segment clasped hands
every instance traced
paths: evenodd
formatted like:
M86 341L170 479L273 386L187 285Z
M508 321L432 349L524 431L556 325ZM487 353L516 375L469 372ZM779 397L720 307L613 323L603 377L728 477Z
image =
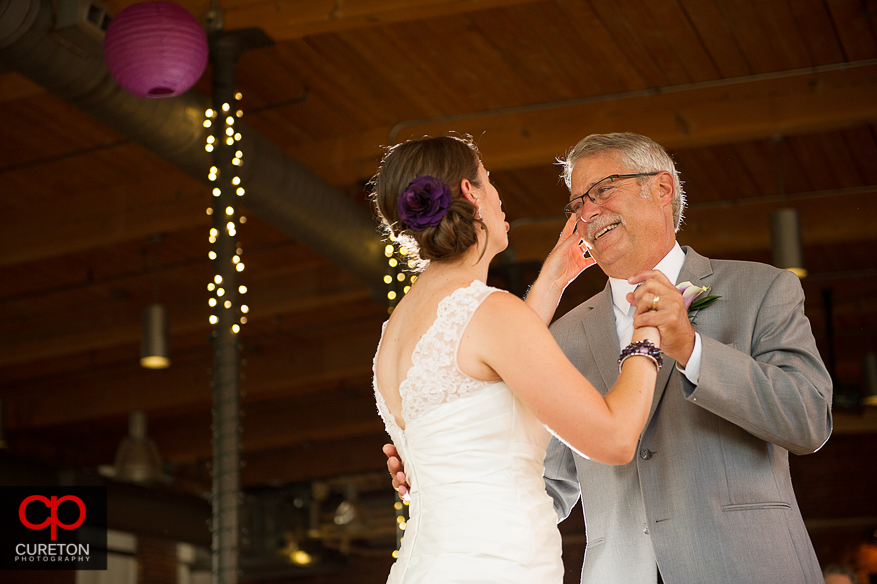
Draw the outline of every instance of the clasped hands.
M690 322L683 297L679 291L662 272L655 270L641 272L627 281L638 286L632 293L628 293L627 299L630 304L636 306L633 321L634 328L645 327L656 327L661 335L661 349L664 354L672 358L684 369L687 364L695 345L695 332Z

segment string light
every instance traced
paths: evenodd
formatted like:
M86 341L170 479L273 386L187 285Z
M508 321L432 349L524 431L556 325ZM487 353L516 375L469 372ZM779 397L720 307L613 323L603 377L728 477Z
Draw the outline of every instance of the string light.
M218 200L207 211L208 215L225 212L214 220L224 219L209 230L209 242L215 247L222 237L237 237L237 225L233 218L237 217L237 197L243 197L246 191L241 184L241 178L233 173L221 184L215 184L210 193ZM242 95L238 91L235 95L235 103L224 103L220 107L218 112L212 109L205 110L204 128L211 128L211 135L206 137L205 150L212 153L216 147L220 149L225 145L232 146L243 137L235 130L234 126L238 118L243 117L243 110L234 107L236 102L242 99ZM211 294L207 304L214 309L235 310L235 306L240 306L238 318L239 323L230 324L230 330L236 335L247 320L243 315L250 309L245 305L239 305L233 288L226 295L226 289L222 287L223 279L219 272L226 273L228 256L223 254L218 247L209 251L208 256L214 265L213 281L208 284L208 290ZM230 259L230 263L237 272L242 272L244 268L240 243L236 243L234 256ZM244 153L239 146L230 159L231 165L238 167L242 166ZM216 183L220 178L221 173L217 165L212 165L207 175L209 181ZM217 311L210 315L210 323L214 325L219 323L220 315ZM228 188L233 188L236 195L235 200L227 200L227 194L232 193ZM246 286L238 285L237 292L242 295L247 292ZM239 217L236 223L245 224L245 217ZM227 165L230 158L224 158L230 155L222 153L223 159ZM224 225L225 236L219 233L220 225Z
M387 243L384 248L384 255L387 259L387 272L383 278L384 283L388 285L387 297L389 302L388 311L391 315L400 298L408 293L417 278L416 274L407 275L402 269L415 270L419 266L415 258L411 257L409 249L403 245L398 245L396 238L391 238L391 243Z
M408 508L409 502L407 501L402 501L397 493L394 505L397 525L396 528L396 548L391 554L394 558L398 558L399 553L399 549L404 532L407 527L407 522L409 518Z

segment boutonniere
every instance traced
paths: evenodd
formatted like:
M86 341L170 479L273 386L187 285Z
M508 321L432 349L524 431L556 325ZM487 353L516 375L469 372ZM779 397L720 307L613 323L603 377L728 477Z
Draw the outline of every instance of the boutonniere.
M694 323L694 317L693 313L712 304L722 296L706 296L702 298L697 298L702 294L708 291L711 287L707 286L703 287L694 285L688 281L676 285L683 297L687 312L692 323Z

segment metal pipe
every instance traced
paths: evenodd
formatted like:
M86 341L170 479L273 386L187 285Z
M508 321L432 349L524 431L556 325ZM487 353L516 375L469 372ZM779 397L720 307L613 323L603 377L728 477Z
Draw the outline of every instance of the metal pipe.
M92 44L75 50L53 37L53 17L52 0L1 0L0 5L0 64L17 71L73 104L99 121L204 182L213 160L203 147L208 132L202 125L204 112L210 105L208 98L195 90L171 99L142 99L125 92L113 79L104 63L99 40L85 36L80 42ZM249 184L247 206L253 213L358 277L375 290L383 290L383 245L370 212L326 182L255 131L241 124L242 145L250 158L241 171L241 178Z

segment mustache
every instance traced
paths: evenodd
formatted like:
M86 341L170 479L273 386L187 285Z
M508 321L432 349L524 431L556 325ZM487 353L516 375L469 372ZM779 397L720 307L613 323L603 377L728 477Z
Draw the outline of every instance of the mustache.
M596 234L606 227L613 224L618 223L625 226L626 224L622 216L615 213L605 213L596 217L593 221L585 223L587 228L584 238L589 243L593 245L594 243Z

